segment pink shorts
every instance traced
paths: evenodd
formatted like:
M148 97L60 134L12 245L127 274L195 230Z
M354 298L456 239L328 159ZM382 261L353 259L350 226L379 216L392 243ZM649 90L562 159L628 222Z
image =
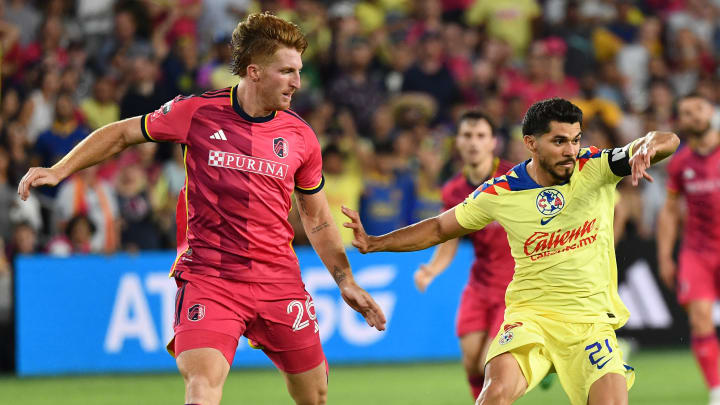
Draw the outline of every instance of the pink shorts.
M464 289L461 299L459 307L456 325L456 333L460 337L472 332L482 331L486 331L489 336L494 336L497 332L504 319L505 304L504 295L501 295L496 291L476 283L468 283Z
M316 367L325 360L321 345L313 300L301 282L291 284L251 283L186 272L181 272L175 275L178 288L176 296L174 326L175 337L168 345L168 350L174 357L186 350L197 348L216 348L232 364L239 338L245 336L262 349L279 369L291 374L301 373Z
M705 300L713 301L720 297L720 257L717 255L705 254L687 249L681 249L679 256L679 267L677 279L677 292L678 300L681 305L687 305L690 301Z

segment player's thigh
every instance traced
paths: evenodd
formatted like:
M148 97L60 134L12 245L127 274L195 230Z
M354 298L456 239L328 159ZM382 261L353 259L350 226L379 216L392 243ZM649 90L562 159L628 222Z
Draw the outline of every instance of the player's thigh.
M688 249L684 249L680 251L679 257L677 283L677 295L680 305L687 306L691 301L702 300L714 301L718 296L716 289L716 283L710 281L715 279L713 268L702 255L694 251Z
M485 339L484 340L481 345L480 359L481 363L481 366L484 370L484 364L485 366L490 347L492 343L492 335L486 335Z
M228 374L230 367L224 355L219 350L212 348L197 348L184 351L178 355L176 361L178 369L185 380L186 386L195 385L201 385L201 388L207 388L215 390L221 389Z
M492 337L496 335L504 321L504 316L506 307L505 306L504 295L495 299L488 309L488 316L489 324L488 335Z
M702 299L698 300L690 300L687 304L686 309L687 309L691 332L696 335L707 335L714 332L714 325L712 317L713 307L714 302L706 299Z
M609 375L616 375L620 377L624 385L620 385L615 395L627 395L627 391L632 385L634 381L634 370L624 363L623 354L617 342L614 330L610 324L558 324L555 329L557 338L552 343L550 347L550 354L560 382L573 405L587 405L591 387L599 381L612 381L617 383L616 378Z
M287 389L294 400L299 404L323 404L326 402L328 378L326 362L322 361L319 365L311 369L301 373L288 373L281 370L286 382Z
M239 338L244 332L247 320L253 318L254 312L252 305L253 299L247 294L248 288L244 283L209 276L186 273L176 275L179 287L176 295L174 325L174 338L167 344L168 351L176 357L186 350L202 348L213 348L219 350L225 357L228 364L232 364Z
M526 392L532 390L545 377L552 367L552 363L548 354L545 343L548 339L542 326L540 317L524 315L525 316L511 316L502 325L497 335L490 338L490 345L486 356L485 377L487 381L489 363L502 354L510 353L520 368L526 387Z
M489 300L483 294L485 288L474 283L468 283L464 289L460 301L456 321L456 332L457 336L461 337L470 333L481 331L489 332L493 326L497 327L499 325L492 325L495 306L493 302ZM497 330L489 333L494 334Z
M483 369L485 356L487 352L486 342L488 339L488 335L486 331L476 331L465 334L460 337L460 345L464 367L469 374L481 374Z
M485 368L485 380L483 390L477 402L479 404L489 404L498 399L512 402L522 396L526 391L528 387L528 383L525 377L518 361L513 354L506 352L492 358L487 364Z
M625 375L616 373L609 373L594 382L590 388L587 404L590 405L628 405L628 395L627 384Z
M261 284L254 286L255 293L258 298L258 315L256 319L249 323L245 335L261 347L266 354L281 371L291 374L299 374L316 367L325 360L319 336L319 327L312 298L302 284L281 286Z

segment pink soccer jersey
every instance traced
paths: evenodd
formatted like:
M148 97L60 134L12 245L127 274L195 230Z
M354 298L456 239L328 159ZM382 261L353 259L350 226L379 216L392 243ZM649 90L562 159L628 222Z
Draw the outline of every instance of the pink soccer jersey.
M687 209L686 222L684 226L683 248L715 255L720 255L720 146L708 155L704 156L698 154L688 147L684 147L674 154L668 166L668 180L667 187L669 191L681 194L686 199Z
M473 263L469 282L481 284L496 297L504 297L505 290L512 278L515 264L511 254L506 232L497 222L493 222L481 230L469 235L473 244L476 259ZM478 184L473 186L463 173L459 173L447 182L442 188L442 197L445 210L451 209L463 201L478 188ZM495 157L492 177L500 176L507 173L513 166L508 162Z
M323 187L322 167L320 147L313 130L293 110L276 111L266 117L251 117L239 106L236 96L236 86L189 97L178 96L155 111L141 117L143 135L150 141L181 143L184 149L186 181L177 205L178 241L178 256L171 270L171 275L180 270L249 282L296 282L300 280L299 264L291 245L293 231L287 219L293 190L304 193L315 193Z

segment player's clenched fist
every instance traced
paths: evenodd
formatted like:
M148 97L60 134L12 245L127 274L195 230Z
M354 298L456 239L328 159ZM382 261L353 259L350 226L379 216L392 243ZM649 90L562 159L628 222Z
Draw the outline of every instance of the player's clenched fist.
M30 187L47 186L55 186L61 181L60 177L52 168L32 167L28 171L21 180L18 186L18 193L22 200L25 200L29 197Z
M370 242L369 237L365 231L357 212L342 205L342 212L353 222L346 222L342 225L353 230L354 238L352 245L356 247L362 254L370 252Z

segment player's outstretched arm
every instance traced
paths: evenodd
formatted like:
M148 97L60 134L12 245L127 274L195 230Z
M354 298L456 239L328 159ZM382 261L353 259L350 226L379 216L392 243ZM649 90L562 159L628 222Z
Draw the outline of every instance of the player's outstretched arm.
M680 217L680 204L678 194L669 191L667 195L665 203L658 216L657 233L657 238L659 272L660 278L667 287L672 290L675 284L676 263L673 257L673 251L677 237Z
M631 156L629 162L631 169L632 184L636 186L642 178L652 182L653 178L646 172L646 169L673 154L679 145L680 141L677 135L671 132L661 131L651 131L645 136L634 141L631 145Z
M459 244L459 239L455 238L456 239L451 239L437 246L429 263L421 265L414 275L414 281L416 286L419 291L424 292L432 281L447 268L452 261L457 251L457 248Z
M27 199L31 188L45 185L54 186L72 174L78 171L101 162L132 145L146 141L141 132L140 117L135 117L109 124L93 132L75 147L57 163L50 168L34 167L29 169L18 185L18 193L23 200Z
M343 206L342 211L352 222L345 222L344 226L353 230L355 238L352 244L362 253L385 251L401 252L422 250L427 248L464 235L474 231L462 227L458 222L455 216L455 207L435 217L429 218L409 226L402 228L381 236L370 236L366 234L357 212Z
M362 314L368 324L380 331L385 330L386 318L381 308L367 292L356 284L351 269L339 231L332 217L324 190L312 194L296 193L296 199L298 204L300 217L309 240L318 255L335 280L341 292L342 297L347 304L356 311Z

